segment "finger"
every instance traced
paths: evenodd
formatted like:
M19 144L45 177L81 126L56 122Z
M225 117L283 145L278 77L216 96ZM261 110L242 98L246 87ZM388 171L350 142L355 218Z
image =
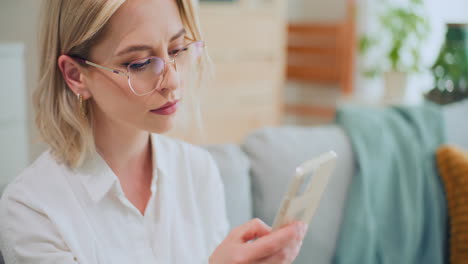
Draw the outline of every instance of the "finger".
M284 227L268 235L262 237L256 240L251 243L245 245L248 249L245 254L250 254L247 259L258 259L267 257L272 255L286 247L293 241L300 241L304 235L305 229L305 225L299 222L295 222Z
M249 241L256 238L264 236L270 233L271 232L271 228L258 218L255 218L244 224L236 228L235 232L237 235L239 240L243 242Z
M258 262L263 264L278 263L292 263L297 256L300 250L300 248L301 242L295 241L291 242L290 242L289 246L285 248L281 249L270 256L260 260Z

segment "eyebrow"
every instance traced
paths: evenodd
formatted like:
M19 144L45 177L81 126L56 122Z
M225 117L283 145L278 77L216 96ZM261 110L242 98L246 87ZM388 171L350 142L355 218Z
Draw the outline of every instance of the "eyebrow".
M124 54L133 52L140 51L151 50L152 48L152 46L146 45L135 45L128 47L117 53L116 56L120 56ZM186 33L185 29L182 29L176 34L172 37L171 36L170 42L171 42L181 37L182 36Z

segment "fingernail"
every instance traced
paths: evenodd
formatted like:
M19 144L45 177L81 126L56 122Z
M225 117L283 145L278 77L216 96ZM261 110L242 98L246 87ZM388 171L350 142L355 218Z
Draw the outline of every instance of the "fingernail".
M307 227L306 226L304 223L299 222L296 226L297 232L302 236L304 235Z
M297 222L296 224L296 228L298 232L301 232L303 228L303 224L301 222Z
M308 229L308 225L303 223L301 224L302 226L302 235L305 235Z

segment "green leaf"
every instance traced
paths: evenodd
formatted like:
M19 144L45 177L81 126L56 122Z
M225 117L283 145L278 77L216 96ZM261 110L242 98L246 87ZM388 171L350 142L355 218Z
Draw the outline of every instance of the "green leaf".
M382 73L382 71L378 69L371 69L373 70L368 70L364 71L363 75L368 78L373 78L377 76Z
M377 44L377 41L374 39L368 36L364 36L360 38L359 42L359 46L358 48L360 53L364 55L367 54L370 49Z

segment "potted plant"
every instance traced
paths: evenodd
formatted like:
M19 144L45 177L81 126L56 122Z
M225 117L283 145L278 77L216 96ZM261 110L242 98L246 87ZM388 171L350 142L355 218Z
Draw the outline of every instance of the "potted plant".
M378 50L381 55L371 65L364 73L367 77L374 77L378 75L383 75L385 86L384 100L388 102L401 102L405 101L405 95L407 92L409 75L421 71L421 58L420 47L426 39L430 31L430 26L428 21L423 13L424 7L423 0L409 0L408 6L395 6L388 3L384 4L382 11L377 17L379 31L372 35L365 35L360 38L359 49L360 53L365 56L374 50Z

